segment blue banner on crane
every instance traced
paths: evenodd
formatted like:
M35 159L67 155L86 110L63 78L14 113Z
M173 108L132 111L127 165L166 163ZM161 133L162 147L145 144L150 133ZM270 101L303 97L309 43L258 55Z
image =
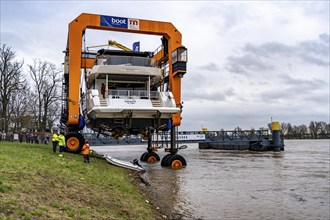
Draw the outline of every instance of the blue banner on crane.
M140 42L135 42L134 41L132 50L135 51L139 52L140 50Z
M128 27L128 23L127 18L120 17L108 16L100 16L100 25L102 26L106 26L116 28L123 28L127 29Z
M122 28L126 29L139 30L139 23L140 23L139 19L129 18L117 17L111 16L107 16L101 15L100 18L100 26L105 26L115 28Z

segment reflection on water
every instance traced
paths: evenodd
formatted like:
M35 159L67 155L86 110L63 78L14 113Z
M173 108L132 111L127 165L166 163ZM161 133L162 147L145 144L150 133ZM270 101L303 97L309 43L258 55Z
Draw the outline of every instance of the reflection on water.
M147 171L143 176L150 184L147 189L155 200L156 205L162 210L170 214L170 219L330 219L330 213L329 209L330 203L329 154L330 140L308 140L306 141L286 141L285 152L260 152L205 150L199 150L197 144L190 144L187 149L180 152L187 160L187 168L180 170L173 170L165 168L161 168L160 163L154 164L143 164ZM100 150L120 159L131 161L141 155L146 146L133 146L115 147L101 147ZM166 154L160 150L159 155L162 157Z

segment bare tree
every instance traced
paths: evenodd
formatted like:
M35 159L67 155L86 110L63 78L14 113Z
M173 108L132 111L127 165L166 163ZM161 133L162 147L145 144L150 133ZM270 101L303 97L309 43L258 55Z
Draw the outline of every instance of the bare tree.
M25 83L25 77L22 71L23 61L18 61L14 60L16 57L15 52L9 47L4 44L0 45L0 108L0 116L3 123L3 128L6 133L8 130L8 123L9 125L11 114L10 116L9 108L10 98L14 95L12 94L20 90L21 90Z
M326 128L326 132L328 136L329 139L330 137L330 123L327 124L325 130Z
M291 137L293 132L293 128L290 122L289 124L288 122L287 127L287 135L286 133L287 137Z
M58 105L56 104L59 100L61 96L59 91L59 87L61 80L61 75L59 74L61 70L51 63L46 61L42 61L36 58L33 65L28 65L29 69L30 75L34 83L34 92L36 102L34 107L35 109L35 118L36 126L38 131L46 131L48 125L48 129L53 123L50 124L46 122L53 122L56 118L57 112L59 109Z
M31 101L29 97L30 95L28 88L28 87L27 83L20 91L16 91L12 93L11 100L9 104L10 113L13 124L14 125L13 130L14 132L18 132L22 130L22 128L25 128L29 126L29 122L27 119L28 114L29 116L28 109L28 103Z
M306 125L303 124L298 126L298 130L299 138L302 139L300 138L305 138L305 137L308 133L308 129Z
M294 125L290 131L291 131L290 133L290 137L293 138L298 139L302 139L308 132L307 126L305 125L300 125L298 126Z
M327 131L328 127L327 129L328 124L326 122L322 121L319 121L321 122L317 122L319 123L320 131L321 138L325 138L327 134Z
M293 125L291 133L291 137L296 139L297 137L298 139L299 134L298 136L299 132L299 127L295 125Z
M36 105L38 98L37 100L37 96L36 92L34 92L30 91L30 99L29 97L30 102L28 104L28 110L30 118L30 126L27 126L34 129L38 128L38 106Z
M315 139L317 138L320 131L320 126L321 124L315 121L311 121L309 125L309 131L311 135L311 137Z
M286 135L287 133L288 124L284 122L280 123L280 131L281 135Z

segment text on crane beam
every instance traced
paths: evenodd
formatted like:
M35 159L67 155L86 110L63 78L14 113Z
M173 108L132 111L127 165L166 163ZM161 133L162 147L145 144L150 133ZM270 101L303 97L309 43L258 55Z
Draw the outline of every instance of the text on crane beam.
M105 16L101 15L100 18L100 26L104 26L116 28L130 29L135 30L139 30L139 23L140 23L138 19L127 18L110 16Z

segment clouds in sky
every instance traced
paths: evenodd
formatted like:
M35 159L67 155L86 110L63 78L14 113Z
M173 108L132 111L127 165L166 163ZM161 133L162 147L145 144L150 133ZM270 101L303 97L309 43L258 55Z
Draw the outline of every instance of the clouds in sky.
M270 119L298 124L307 124L312 120L329 121L329 1L272 1L268 2L224 1L75 1L1 1L1 42L11 46L26 63L30 63L33 58L41 58L60 65L63 61L63 51L66 46L68 23L83 12L172 22L183 35L183 43L188 49L189 56L188 71L182 80L182 98L184 102L182 130L196 130L204 126L211 130L232 129L238 126L246 129L264 127L269 123ZM86 45L104 44L108 39L113 39L129 47L134 41L140 41L142 50L155 50L160 44L159 37L142 35L88 30L86 34Z

